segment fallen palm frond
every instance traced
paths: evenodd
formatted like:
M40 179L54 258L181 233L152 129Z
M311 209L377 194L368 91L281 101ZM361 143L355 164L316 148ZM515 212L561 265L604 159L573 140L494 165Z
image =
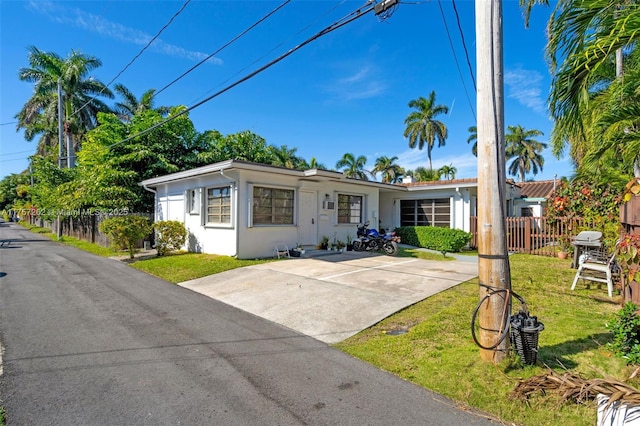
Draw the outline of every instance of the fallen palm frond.
M516 399L527 399L534 394L538 393L545 394L549 392L556 392L564 402L570 400L580 403L595 399L598 394L606 395L609 399L605 409L617 401L623 404L634 405L640 405L640 391L620 381L609 379L585 379L567 372L559 375L550 369L547 374L532 377L518 383L509 397Z

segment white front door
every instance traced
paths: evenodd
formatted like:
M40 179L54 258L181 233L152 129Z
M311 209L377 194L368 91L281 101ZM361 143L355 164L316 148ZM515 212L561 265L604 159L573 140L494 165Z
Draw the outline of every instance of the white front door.
M298 233L299 243L303 245L315 245L317 241L317 196L315 192L304 191L300 191L300 198L298 224Z

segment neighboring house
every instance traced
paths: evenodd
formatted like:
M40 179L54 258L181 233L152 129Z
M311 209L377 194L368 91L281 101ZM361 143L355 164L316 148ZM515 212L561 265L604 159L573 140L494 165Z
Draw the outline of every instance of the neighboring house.
M312 169L304 171L234 160L230 160L147 180L139 184L155 194L155 220L176 220L184 223L189 235L185 250L234 256L242 259L272 256L276 244L316 246L324 236L345 242L348 236L355 238L357 225L368 220L373 228L393 229L398 226L427 225L455 228L470 231L470 218L477 213L477 179L467 179L415 183L389 184L348 178L341 172ZM507 205L520 196L519 188L511 183L507 185Z
M559 181L553 180L545 180L541 181L521 182L516 184L520 189L520 198L513 198L513 203L512 216L521 217L540 217L544 216L548 198L553 194Z

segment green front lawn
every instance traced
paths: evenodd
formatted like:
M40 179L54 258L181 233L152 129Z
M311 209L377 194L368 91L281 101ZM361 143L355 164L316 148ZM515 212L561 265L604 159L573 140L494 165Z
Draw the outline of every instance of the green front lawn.
M253 265L267 262L274 261L270 259L262 260L239 260L232 257L206 254L192 253L181 253L160 257L156 257L151 259L139 260L130 264L135 268L161 278L173 283L177 283L241 267Z
M592 425L596 423L596 404L562 403L552 392L535 397L528 402L510 399L510 394L519 380L547 372L545 365L559 372L566 369L585 378L610 376L625 381L635 368L626 366L623 360L613 357L606 345L612 338L606 326L621 306L608 298L605 285L601 288L591 283L590 288L580 282L573 292L569 289L576 270L569 268L570 261L531 255L515 255L511 257L512 285L514 291L524 297L532 315L536 315L545 326L539 337L538 365L522 367L516 360L510 359L498 366L480 360L479 349L472 340L470 329L470 319L478 301L478 280L474 279L409 307L351 338L335 346L341 350L412 382L445 395L458 402L461 406L479 409L510 423L529 425ZM391 336L386 331L409 327L409 333ZM635 378L630 384L637 386L639 382Z

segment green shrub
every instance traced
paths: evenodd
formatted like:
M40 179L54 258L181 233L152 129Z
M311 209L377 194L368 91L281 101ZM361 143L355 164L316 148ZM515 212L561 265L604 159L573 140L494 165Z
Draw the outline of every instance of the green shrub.
M126 248L133 259L135 252L135 246L136 242L144 238L152 232L152 227L147 217L135 215L118 216L104 220L99 226L99 230L110 238L113 246L117 249Z
M628 364L640 364L640 316L637 315L636 311L638 307L631 302L627 302L618 313L615 320L606 326L613 332L614 341L608 344L609 348L618 356L626 359Z
M436 250L442 252L459 252L464 246L468 244L471 239L471 234L461 230L457 229L444 228L428 226L405 226L396 229L396 234L401 236L402 242L413 246Z
M158 256L162 256L169 252L178 250L186 243L187 231L182 222L176 221L159 221L154 224L156 235L155 234L156 247Z

